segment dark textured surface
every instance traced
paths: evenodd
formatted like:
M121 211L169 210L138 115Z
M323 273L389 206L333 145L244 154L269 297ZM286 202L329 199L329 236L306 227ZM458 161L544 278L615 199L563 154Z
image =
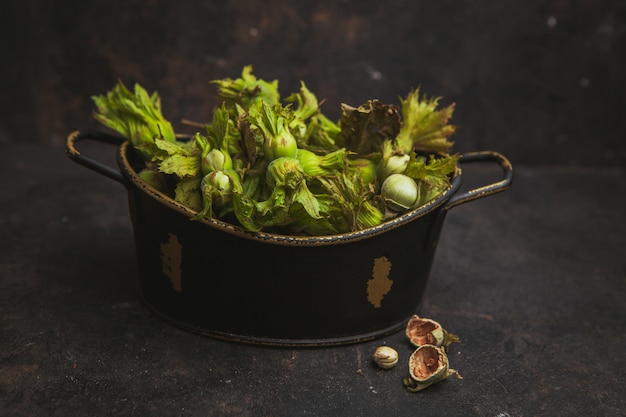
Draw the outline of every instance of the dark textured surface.
M0 416L472 416L491 417L546 416L625 416L626 274L626 140L626 2L622 0L459 2L446 0L437 2L389 0L290 2L283 0L186 1L128 0L123 2L26 0L4 2L0 14L0 79L0 332ZM457 106L452 122L461 127L454 137L459 151L496 150L510 158L516 169L515 185L504 193L454 208L446 218L421 314L436 319L463 340L450 348L450 363L465 379L452 378L417 394L408 393L402 385L410 350L402 333L364 344L317 349L265 348L208 339L171 327L147 311L138 300L134 282L137 269L126 192L122 186L73 163L62 153L66 137L72 130L93 128L91 95L107 92L119 78L161 93L165 115L179 127L181 118L206 121L214 104L211 79L237 76L245 64L252 64L259 77L279 80L284 95L296 89L301 79L325 102L323 109L332 116L341 102L357 105L371 97L392 102L416 86ZM376 369L370 359L375 347L386 342L401 352L401 365L387 372ZM473 167L464 174L468 186L481 185L493 178L490 168ZM97 147L84 149L113 165L113 149Z
M201 337L172 327L149 313L137 300L134 283L136 269L131 228L124 187L71 162L55 146L3 145L0 161L3 192L0 198L2 245L0 261L0 416L166 416L462 416L624 416L625 398L626 291L626 223L622 220L626 209L626 172L620 168L517 167L514 187L504 193L453 208L444 226L421 315L437 319L463 341L450 347L450 363L465 379L451 378L420 393L408 393L402 385L410 349L402 333L362 344L316 349L268 348L237 344ZM370 359L375 347L385 342L399 350L401 365L387 372L375 368ZM483 165L464 170L468 185L486 183L498 174ZM101 145L83 150L105 162L113 150Z
M113 3L106 1L67 1L60 5L40 0L4 2L0 20L0 53L5 58L0 73L5 82L0 95L0 142L62 143L69 130L92 128L90 96L107 92L120 78L128 84L136 82L162 95L165 115L179 126L181 118L208 121L215 94L209 80L238 76L243 66L251 63L260 77L279 80L285 96L296 89L301 79L325 101L324 112L336 117L341 101L356 106L373 97L392 103L418 85L425 94L443 97L443 104L458 103L453 122L461 127L456 137L460 152L497 149L520 163L625 165L626 161L626 125L622 116L626 103L626 2L622 0L594 0L546 2L542 0L483 2L385 0L292 2L283 0L185 1L131 0Z

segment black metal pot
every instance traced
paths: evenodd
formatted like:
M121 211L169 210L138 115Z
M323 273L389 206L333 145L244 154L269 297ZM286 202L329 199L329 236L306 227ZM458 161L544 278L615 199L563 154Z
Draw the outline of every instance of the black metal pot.
M137 257L139 292L144 303L159 316L182 328L205 335L250 343L289 346L315 346L358 342L384 336L403 328L410 317L418 311L427 282L444 218L449 209L460 204L506 190L512 183L512 168L506 157L494 152L478 152L462 155L459 165L471 162L495 162L503 168L503 180L458 195L463 171L458 167L450 189L428 204L376 227L356 232L330 236L308 237L246 232L241 228L216 220L191 221L194 212L143 182L136 173L139 161L131 145L122 138L96 132L74 132L67 138L67 154L72 160L124 185L128 191ZM80 154L75 145L84 138L118 146L118 170Z

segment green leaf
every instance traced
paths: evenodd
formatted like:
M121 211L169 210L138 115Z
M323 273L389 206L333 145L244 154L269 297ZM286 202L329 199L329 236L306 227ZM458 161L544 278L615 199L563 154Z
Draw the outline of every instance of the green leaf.
M270 82L261 79L257 79L252 73L253 67L249 65L243 68L240 78L234 79L226 78L219 80L213 80L212 83L217 85L217 97L225 106L234 117L237 113L236 108L237 105L241 106L244 110L248 110L257 103L261 101L271 104L275 104L279 102L278 84L277 80Z
M242 149L248 166L252 166L256 164L258 156L262 154L264 140L263 135L256 126L253 126L251 120L250 113L243 110L240 106L238 109L239 113L237 117L236 126L241 138L240 142L243 149Z
M200 191L201 177L187 177L179 180L176 185L175 190L175 200L184 205L196 211L200 211L202 208L202 199Z
M294 203L299 203L304 208L306 212L311 218L316 220L321 218L320 211L320 207L319 203L316 198L309 189L305 181L302 181L294 191L292 197Z
M138 176L145 182L154 188L164 193L168 193L168 187L166 182L165 177L162 173L158 171L158 167L154 164L149 164L138 172Z
M168 174L174 174L180 178L198 176L201 172L201 168L200 159L196 156L187 156L179 154L174 154L165 157L159 164L159 171Z
M440 157L431 154L428 158L422 156L416 156L413 154L404 175L409 176L415 180L418 187L418 198L415 207L422 205L436 197L450 187L450 177L455 171L460 156L457 154Z
M227 147L230 134L230 130L234 127L231 122L229 113L224 104L216 109L215 108L211 124L207 125L207 134L209 142L212 148L217 149L221 149L226 145Z
M448 139L456 130L456 126L450 125L449 121L452 116L455 105L453 104L438 110L440 98L429 98L421 95L418 89L410 92L405 99L401 99L402 125L396 139L396 147L403 152L408 153L412 150L428 153L436 152L447 153L454 144Z
M261 223L256 220L256 201L240 193L233 193L233 210L238 221L245 230L253 232L258 232L262 230L263 226Z
M192 156L194 149L190 147L185 143L176 141L175 142L171 142L159 139L155 139L154 142L155 147L163 153L155 154L155 159L163 159L164 156L178 155L187 156Z
M272 191L270 197L266 200L256 203L252 215L256 224L258 224L263 228L278 226L285 226L292 222L289 212L290 201L288 197L286 188L282 186L276 186Z
M301 87L299 92L292 94L285 99L286 102L291 103L295 103L294 113L295 119L305 121L319 112L319 104L316 96L306 87L305 83L301 81Z
M350 174L343 172L338 175L331 177L320 177L318 179L326 189L326 193L333 202L341 219L339 223L344 222L349 225L351 231L355 231L367 227L374 226L381 223L383 219L383 213L371 203L372 194L368 186L361 181L360 173L356 172Z
M297 138L299 147L319 153L329 152L338 149L336 142L337 137L340 132L340 127L320 112L309 119L305 133L301 137Z
M315 197L318 203L320 210L320 218L312 220L302 205L293 205L291 209L291 216L292 220L289 226L289 231L292 233L316 236L350 232L350 227L345 221L339 208L334 205L334 201L327 194L316 194Z
M448 178L449 175L455 172L458 161L460 157L458 154L440 156L430 155L428 158L424 156L418 156L414 153L410 153L411 157L408 165L405 171L405 175L409 176L417 180L420 180L430 176L435 177Z
M144 159L151 160L153 155L149 152L156 150L150 146L156 139L162 139L169 142L174 142L176 138L174 131L170 122L165 119L161 111L161 99L155 91L151 96L140 84L135 84L133 93L120 80L114 88L105 95L91 96L96 108L93 114L94 118L102 124L116 131L130 141L132 145L136 146L142 150L141 154Z

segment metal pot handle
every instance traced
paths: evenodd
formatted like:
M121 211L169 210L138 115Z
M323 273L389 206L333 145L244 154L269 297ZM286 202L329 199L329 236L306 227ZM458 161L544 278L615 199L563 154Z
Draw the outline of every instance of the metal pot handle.
M100 142L118 146L127 140L121 137L98 132L83 132L75 131L68 136L66 143L66 153L68 157L77 163L125 185L124 177L119 169L114 169L109 166L88 157L82 155L76 148L76 143L82 140L94 140Z
M501 166L503 170L503 179L499 181L480 187L452 197L449 201L445 208L448 210L451 208L464 203L478 199L507 190L511 186L513 178L513 169L511 164L506 157L499 153L491 151L480 151L467 153L462 155L459 161L461 163L484 162L495 162Z

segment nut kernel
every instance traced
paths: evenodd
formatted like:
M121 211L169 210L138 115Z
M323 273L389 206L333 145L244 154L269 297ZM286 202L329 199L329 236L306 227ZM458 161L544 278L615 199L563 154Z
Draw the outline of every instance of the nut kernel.
M394 349L390 347L386 346L379 346L375 351L373 357L374 362L382 369L388 369L392 368L397 365L398 361L398 352Z

